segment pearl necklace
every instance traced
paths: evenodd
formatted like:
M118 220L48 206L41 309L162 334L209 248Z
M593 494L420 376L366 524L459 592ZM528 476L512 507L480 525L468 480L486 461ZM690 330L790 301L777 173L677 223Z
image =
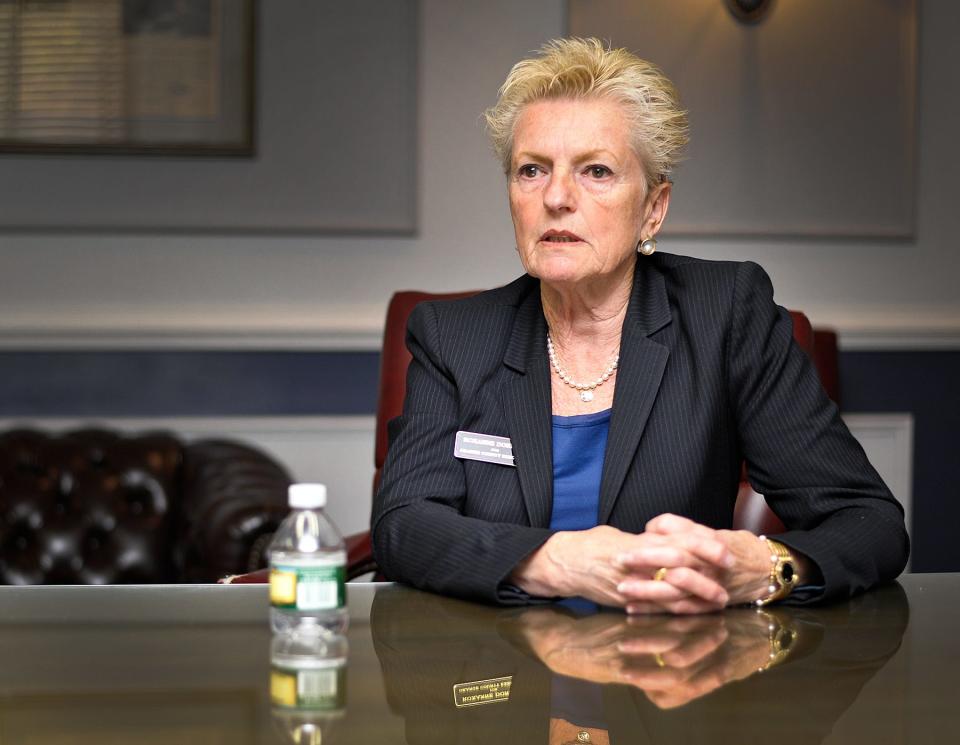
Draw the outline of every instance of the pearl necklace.
M591 402L594 398L594 390L612 377L618 367L619 353L615 354L611 362L604 372L594 381L590 383L579 383L573 380L558 362L551 337L548 330L546 340L548 355L552 368L565 384L579 391L579 396L582 402Z

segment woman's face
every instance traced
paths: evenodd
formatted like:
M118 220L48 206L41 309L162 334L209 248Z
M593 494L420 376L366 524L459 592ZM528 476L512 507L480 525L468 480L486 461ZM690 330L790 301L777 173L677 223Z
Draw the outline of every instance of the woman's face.
M630 271L639 239L650 237L659 225L651 228L650 217L658 194L668 190L658 186L648 201L643 165L631 146L626 118L618 103L600 98L583 100L558 99L533 102L523 109L515 126L509 185L509 198L518 251L528 274L554 285L570 285L615 276Z

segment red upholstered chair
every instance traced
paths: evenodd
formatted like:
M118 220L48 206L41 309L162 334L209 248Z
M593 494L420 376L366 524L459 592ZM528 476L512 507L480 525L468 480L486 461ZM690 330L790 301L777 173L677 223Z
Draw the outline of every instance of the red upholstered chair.
M839 407L841 406L839 382L838 344L836 331L828 328L817 327L813 329L813 360L825 390L830 398Z
M754 490L748 480L745 464L741 473L741 479L735 506L733 523L735 529L745 529L757 534L775 534L784 532L785 528L782 522L769 508L763 496ZM813 330L807 317L800 311L790 311L793 324L793 334L797 343L808 355L812 355L814 343Z
M429 300L446 300L467 297L479 291L440 294L415 291L402 291L394 294L388 306L380 368L379 394L376 423L375 470L373 485L374 493L378 485L388 446L387 423L402 413L407 368L411 359L405 343L406 320L417 303ZM750 487L744 469L734 515L734 527L758 533L775 534L784 530L783 524L769 508L763 497ZM369 532L346 537L348 552L348 579L375 570ZM803 350L812 356L814 348L814 334L809 321L803 313L791 310L795 338ZM265 573L260 572L233 579L235 582L266 581Z
M405 344L405 330L408 316L417 303L427 300L454 299L476 294L472 292L445 294L405 291L394 294L388 309L384 337L376 427L376 437L374 491L379 483L380 472L387 454L387 422L401 414L405 389L406 370L411 358ZM733 527L759 533L775 534L784 531L784 525L769 508L763 497L751 488L744 475L738 495ZM795 339L804 351L812 356L814 349L814 333L807 317L800 311L791 311Z
M376 424L375 467L373 487L374 493L379 485L381 472L386 457L388 446L387 422L402 414L406 383L406 373L411 357L405 342L407 320L414 307L421 302L432 300L452 300L472 296L480 291L469 291L454 293L432 293L417 291L399 291L392 296L387 310L380 366L380 375Z
M809 321L803 313L798 311L791 311L793 325L794 337L798 344L812 359L825 390L830 398L840 406L837 337L833 330L824 328L812 329ZM734 515L734 528L745 529L758 534L775 534L784 531L784 525L780 520L768 507L763 496L753 490L747 478L746 468L743 469Z
M479 291L440 294L415 291L400 291L393 295L388 306L384 332L381 359L376 423L375 468L373 483L373 493L377 490L388 447L387 422L402 413L406 382L406 373L411 357L405 342L407 320L414 307L421 301L455 299L471 296ZM376 571L369 531L344 537L347 550L347 570L346 575L348 580ZM254 572L226 578L224 582L232 584L268 582L268 569Z

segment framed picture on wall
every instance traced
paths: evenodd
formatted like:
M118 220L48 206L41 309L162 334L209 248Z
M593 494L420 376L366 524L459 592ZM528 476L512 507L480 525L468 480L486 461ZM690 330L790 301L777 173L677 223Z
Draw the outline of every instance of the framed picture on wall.
M253 155L255 110L254 72L256 0L0 0L0 153L198 155Z

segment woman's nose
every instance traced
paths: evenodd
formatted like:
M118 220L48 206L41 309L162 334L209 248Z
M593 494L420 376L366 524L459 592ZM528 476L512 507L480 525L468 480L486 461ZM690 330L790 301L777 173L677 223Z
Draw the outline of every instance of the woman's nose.
M552 172L545 188L543 198L545 206L552 211L574 210L576 206L575 184L570 172L558 169Z

